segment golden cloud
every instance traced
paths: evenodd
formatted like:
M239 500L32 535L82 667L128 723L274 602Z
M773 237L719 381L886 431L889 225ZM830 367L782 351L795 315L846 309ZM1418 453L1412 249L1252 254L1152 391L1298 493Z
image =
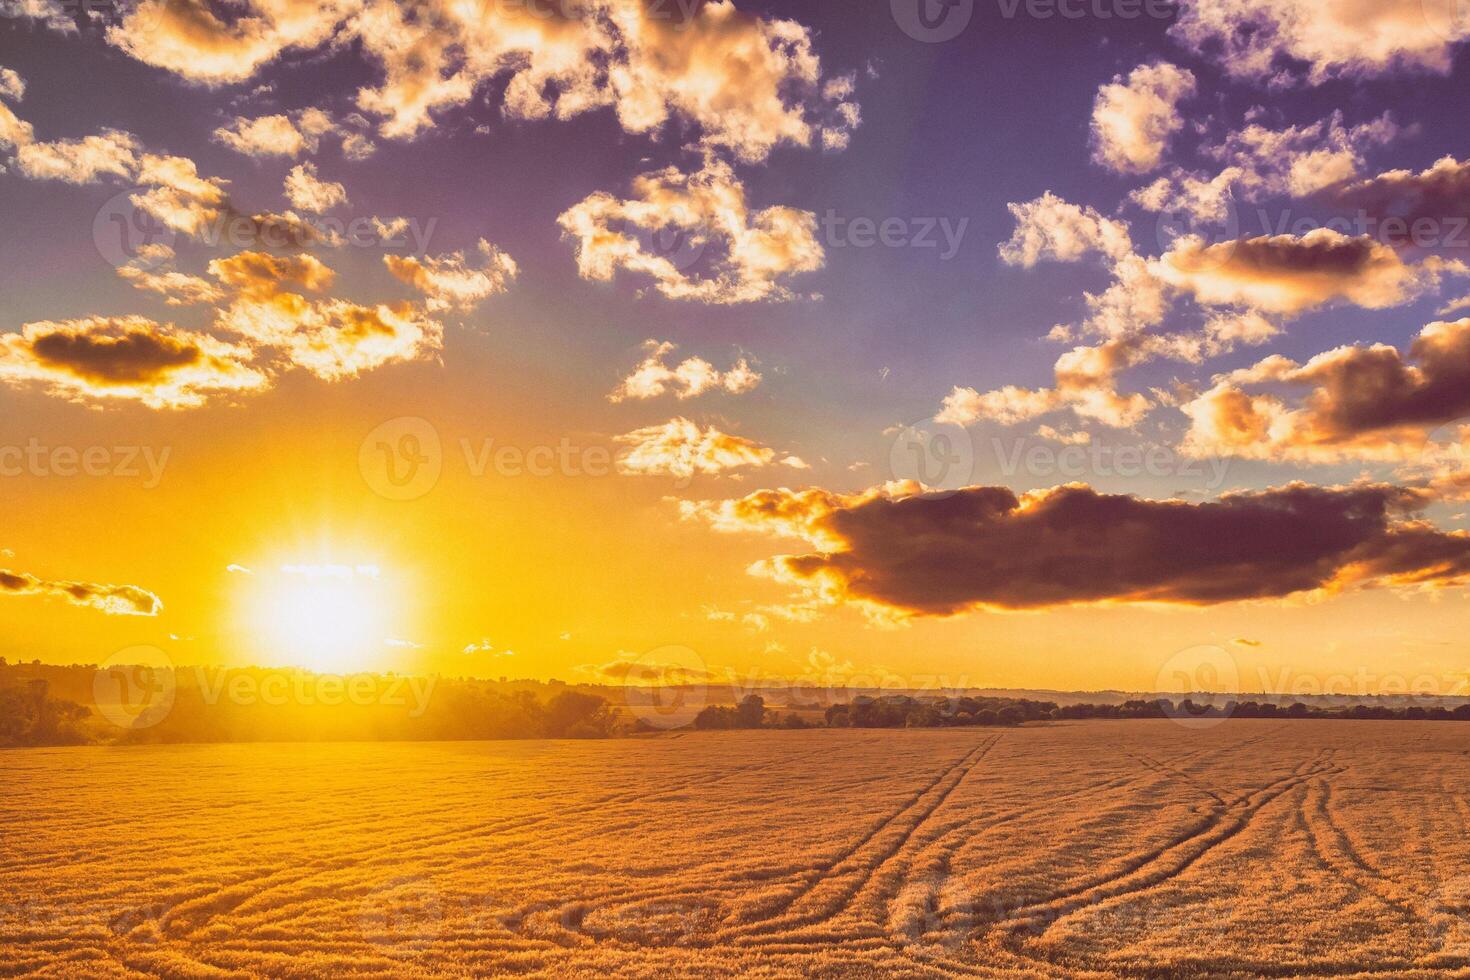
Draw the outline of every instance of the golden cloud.
M1094 105L1091 123L1094 161L1116 173L1145 174L1159 167L1172 136L1184 127L1185 119L1178 113L1177 104L1196 93L1196 81L1192 72L1167 63L1138 66L1125 80L1121 75L1099 89Z
M1150 273L1208 306L1236 305L1264 312L1294 315L1335 302L1346 302L1369 309L1382 309L1406 303L1439 286L1443 273L1465 274L1465 266L1431 259L1417 265L1408 264L1391 248L1368 236L1349 236L1324 227L1301 236L1281 235L1207 244L1198 236L1182 236L1164 255L1148 264Z
M384 263L395 277L418 290L425 296L427 309L437 312L449 310L469 311L490 297L504 292L520 271L510 255L481 238L477 247L483 262L478 269L469 266L463 251L435 257L384 255Z
M744 393L756 387L763 378L743 356L727 371L721 371L702 358L690 357L671 368L665 361L677 348L676 344L649 339L644 342L645 357L607 398L614 403L632 400L647 400L671 393L681 401L717 389L733 394Z
M21 596L38 596L60 598L74 605L94 609L109 615L144 616L157 616L163 607L161 600L151 592L132 585L104 585L79 582L42 580L33 575L0 569L0 595Z
M1428 324L1414 341L1406 356L1387 345L1345 346L1319 355L1303 365L1277 355L1248 369L1221 377L1213 388L1181 407L1192 423L1183 448L1194 455L1242 457L1283 461L1331 462L1346 459L1399 461L1421 449L1427 431L1470 414L1470 319ZM1250 394L1246 385L1276 384L1306 393L1291 399L1272 393Z
M250 350L205 335L136 317L97 317L59 322L43 321L26 324L20 333L0 336L0 380L11 385L38 385L50 393L74 401L133 400L152 408L187 408L201 406L210 396L258 390L268 386L268 376L248 366Z
M715 475L750 467L764 467L776 461L777 451L753 441L722 432L712 427L703 427L687 418L677 417L661 425L650 426L616 437L616 442L629 448L618 459L619 472L636 475L671 475L684 480L697 475Z

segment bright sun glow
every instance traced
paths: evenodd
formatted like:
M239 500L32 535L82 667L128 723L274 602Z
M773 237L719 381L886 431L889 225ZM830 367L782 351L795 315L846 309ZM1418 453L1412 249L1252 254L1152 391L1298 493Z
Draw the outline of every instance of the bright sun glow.
M361 568L334 566L287 566L257 593L257 607L252 618L269 655L318 671L337 672L364 668L383 645L390 624L384 585L377 580L375 568L368 574Z

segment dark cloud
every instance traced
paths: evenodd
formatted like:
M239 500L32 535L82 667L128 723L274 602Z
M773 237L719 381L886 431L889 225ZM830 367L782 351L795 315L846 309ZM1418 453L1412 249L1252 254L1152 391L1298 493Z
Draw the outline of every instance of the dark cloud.
M1190 503L1101 494L1084 485L1070 485L1021 497L1006 487L973 487L951 494L922 494L913 485L844 496L822 490L767 490L736 501L690 505L685 511L725 530L766 530L805 538L821 550L809 554L771 558L760 567L782 580L816 588L845 600L864 600L911 615L951 615L978 608L1035 609L1085 603L1138 602L1209 605L1375 585L1456 584L1470 576L1470 534L1443 532L1411 519L1426 499L1416 492L1383 485L1328 488L1295 484L1261 492L1229 495L1215 502Z
M41 321L25 325L21 332L0 336L0 384L38 385L57 395L85 403L105 399L134 400L154 408L198 407L212 395L258 389L269 384L265 375L249 367L250 351L207 335L135 316L127 317L96 317L67 321Z
M1370 179L1346 185L1334 191L1332 196L1342 204L1361 209L1378 218L1399 217L1411 223L1423 219L1443 221L1470 216L1470 161L1463 162L1447 156L1441 159L1428 169L1417 173L1407 170L1390 171ZM1447 239L1453 230L1442 229L1439 234ZM1462 240L1465 232L1462 226L1458 234Z
M1326 227L1302 235L1276 235L1209 244L1197 236L1181 237L1166 254L1149 264L1149 272L1204 304L1238 306L1266 312L1295 315L1335 302L1346 302L1369 309L1384 309L1406 303L1437 287L1444 273L1462 271L1459 266L1433 258L1417 265L1407 263L1391 247L1367 235L1347 236Z
M0 594L19 596L45 596L61 598L75 605L96 609L110 615L156 616L162 610L162 602L156 595L134 585L106 585L77 582L43 580L31 574L0 570Z
M197 363L202 357L201 348L184 337L164 334L139 326L131 327L112 335L84 332L55 331L37 336L29 346L36 358L46 364L69 371L82 379L111 384L147 382L155 380L181 367Z
M1188 444L1199 455L1233 455L1278 460L1331 458L1338 456L1397 458L1407 442L1421 441L1427 430L1470 414L1470 320L1433 323L1424 328L1405 354L1386 345L1346 346L1321 354L1302 366L1282 357L1269 358L1253 368L1220 379L1219 384L1182 408L1192 421ZM1243 386L1270 383L1307 389L1303 398L1291 400L1248 393Z

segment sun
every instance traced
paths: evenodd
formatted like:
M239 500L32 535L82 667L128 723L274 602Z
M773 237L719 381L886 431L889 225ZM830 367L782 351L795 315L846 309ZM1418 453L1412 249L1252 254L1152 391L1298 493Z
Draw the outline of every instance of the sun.
M367 667L381 650L392 625L387 590L374 569L369 572L360 566L286 566L257 592L251 617L253 629L268 656L321 672L339 672Z

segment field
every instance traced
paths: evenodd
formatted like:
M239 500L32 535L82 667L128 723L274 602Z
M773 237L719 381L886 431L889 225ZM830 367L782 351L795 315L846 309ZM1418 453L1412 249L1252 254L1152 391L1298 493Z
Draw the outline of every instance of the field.
M1235 721L1197 732L1167 721L1091 722L1003 730L747 732L588 742L176 746L17 750L0 756L0 974L67 976L457 976L507 972L564 976L1349 976L1470 976L1470 724Z

